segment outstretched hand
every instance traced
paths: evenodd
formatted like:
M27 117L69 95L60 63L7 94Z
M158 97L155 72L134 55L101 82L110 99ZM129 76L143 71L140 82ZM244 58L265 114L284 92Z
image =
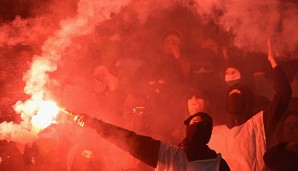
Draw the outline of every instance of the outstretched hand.
M78 123L79 126L84 127L86 122L88 122L93 119L88 115L86 114L76 114L78 115L74 116L74 121Z

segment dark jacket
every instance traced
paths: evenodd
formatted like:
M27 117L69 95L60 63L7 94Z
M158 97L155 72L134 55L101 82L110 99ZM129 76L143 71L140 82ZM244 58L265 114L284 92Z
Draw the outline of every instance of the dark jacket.
M146 164L154 168L157 166L159 154L159 150L161 142L150 137L137 134L134 132L102 121L95 118L86 119L85 125L92 128L96 129L98 134L99 134L106 139L119 147L123 150L128 151L131 155L140 160ZM206 145L201 149L185 149L186 154L188 159L194 160L198 160L216 158L216 152L212 150ZM220 171L228 171L230 170L225 160L221 158L220 167ZM194 152L200 153L199 155L195 155ZM188 156L191 154L193 156Z
M273 68L272 73L273 85L275 92L272 102L269 105L264 111L264 116L263 114L264 120L264 125L267 142L267 148L270 143L270 138L271 140L272 136L284 114L288 106L289 102L291 98L292 91L288 80L285 74L280 66L276 66L278 67Z
M267 140L271 138L272 134L275 130L279 122L282 118L288 106L291 96L291 88L288 80L285 74L280 66L276 66L276 67L272 69L272 78L273 86L275 93L273 99L267 106L263 111L264 112L263 116L264 122L265 132ZM227 120L227 125L231 128L237 125L241 125L256 114L255 104L255 99L253 93L243 85L235 84L237 85L232 86L230 90L228 91L227 95L228 97L232 90L237 89L241 91L243 97L243 101L245 98L246 103L241 106L242 113L235 115L228 115ZM227 102L227 110L231 106L236 106L234 105L229 105Z

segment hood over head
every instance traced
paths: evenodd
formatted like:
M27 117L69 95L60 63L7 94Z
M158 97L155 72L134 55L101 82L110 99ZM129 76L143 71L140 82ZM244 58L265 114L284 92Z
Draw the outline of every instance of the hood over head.
M227 94L226 102L226 106L227 112L226 110L227 125L228 127L232 127L243 124L244 123L252 116L253 116L253 94L248 87L245 86L240 84L234 84L229 90Z

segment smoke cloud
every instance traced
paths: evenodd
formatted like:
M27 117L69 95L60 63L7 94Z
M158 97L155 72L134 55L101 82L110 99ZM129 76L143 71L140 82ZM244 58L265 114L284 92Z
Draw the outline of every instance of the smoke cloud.
M20 71L24 76L18 80L26 84L21 91L30 97L24 100L18 99L14 101L14 110L19 113L22 121L18 123L5 121L0 124L0 139L25 143L31 142L37 138L40 130L33 130L31 120L38 109L38 103L42 100L52 100L74 111L87 113L94 116L122 126L127 127L126 123L121 122L123 103L115 101L113 107L105 108L105 99L101 99L95 95L92 85L94 70L98 65L105 65L109 70L111 75L118 76L119 86L125 89L127 85L120 69L124 67L127 75L134 72L143 60L147 60L154 57L157 53L152 51L157 50L162 36L168 29L179 28L185 36L183 41L195 43L201 43L210 37L216 39L221 46L236 46L252 52L260 52L266 54L267 50L266 44L267 38L271 37L278 58L298 60L297 50L298 38L297 28L298 24L298 9L297 2L272 0L263 1L253 0L211 0L207 1L193 0L125 0L117 1L79 0L75 1L69 0L65 1L53 0L44 1L32 0L24 0L7 3L1 7L0 44L2 59L9 60L9 54L14 54L13 47L20 45L29 45L34 51L28 70ZM116 152L120 156L129 155L113 146L108 142L100 140L99 145L106 147L105 152L114 156ZM127 161L115 156L115 161L111 159L101 159L105 162L115 163L115 167L123 167ZM161 135L154 133L149 134L154 137L160 137ZM172 13L178 7L184 10ZM73 141L81 140L80 134ZM226 40L227 35L231 36L230 40ZM135 159L128 158L133 164ZM90 133L91 140L95 133ZM224 45L227 41L230 45ZM208 28L211 24L213 29ZM111 108L118 108L112 111ZM119 97L119 101L124 100Z
M110 13L120 8L126 2L108 3L100 3L93 1L80 1L78 5L78 13L75 17L63 20L60 21L60 28L47 38L41 47L41 55L35 55L30 68L23 78L26 83L24 90L26 94L31 95L31 102L46 99L46 84L50 81L48 77L48 72L54 72L57 68L57 63L60 59L63 52L71 43L73 37L85 35L91 33L94 29L95 25L101 21L106 20L110 17ZM17 35L13 35L14 39L9 37L11 31L9 25L5 25L1 28L5 31L4 33L2 44L5 42L8 46L12 44L23 43L30 43L31 39L30 32L34 32L34 27L26 28L26 22L20 21L21 20L18 16L14 22L13 20L11 27L19 31ZM17 103L15 107L22 115L31 116L33 115L32 111L35 111L39 109L30 109L31 113L26 113L26 102L24 103ZM15 141L14 132L11 132L9 139ZM27 124L30 117L22 117ZM31 127L26 127L29 132ZM21 30L17 29L25 27L25 29ZM2 136L7 138L7 134ZM23 106L21 110L19 106ZM12 123L10 127L14 127ZM5 123L0 124L5 126ZM16 128L20 125L15 125ZM34 106L28 105L32 108ZM4 41L5 39L10 41Z
M202 16L208 16L216 19L220 27L234 35L234 44L239 47L252 51L266 52L266 43L267 38L271 38L276 50L280 52L294 52L297 47L297 39L296 35L293 31L297 25L297 3L293 1L286 1L272 0L264 2L256 1L248 1L244 0L238 1L221 1L215 0L213 1L196 1L196 11ZM220 15L214 15L214 11L220 11ZM294 53L291 54L296 56Z

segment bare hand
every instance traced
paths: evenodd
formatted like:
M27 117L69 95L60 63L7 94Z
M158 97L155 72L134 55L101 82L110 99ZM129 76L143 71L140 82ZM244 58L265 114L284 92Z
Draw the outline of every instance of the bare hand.
M74 117L74 121L78 123L79 126L84 127L84 126L86 122L87 121L91 119L90 116L89 116L85 114L79 114L75 116Z

